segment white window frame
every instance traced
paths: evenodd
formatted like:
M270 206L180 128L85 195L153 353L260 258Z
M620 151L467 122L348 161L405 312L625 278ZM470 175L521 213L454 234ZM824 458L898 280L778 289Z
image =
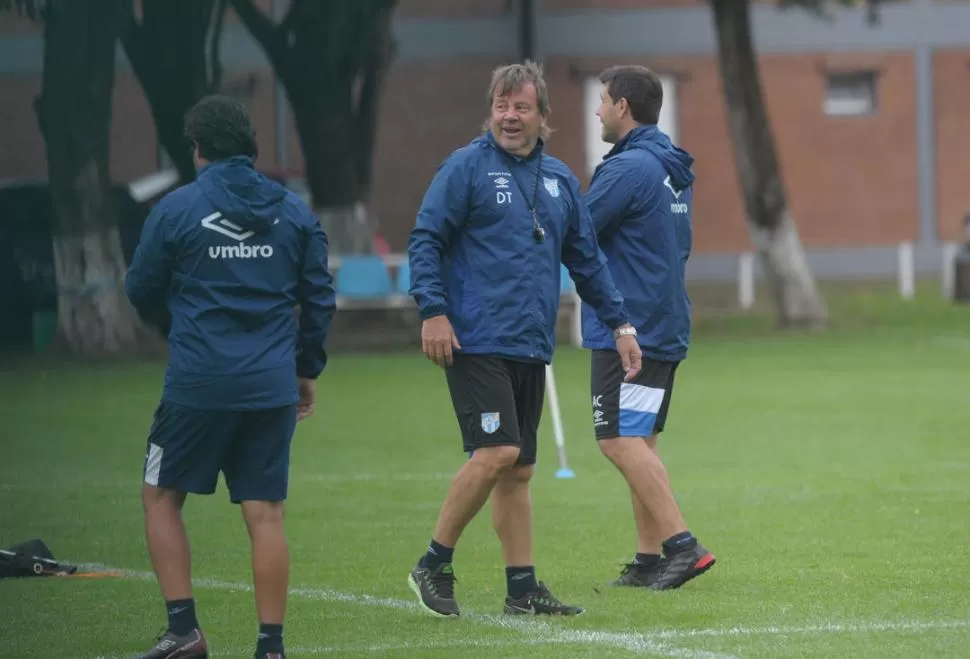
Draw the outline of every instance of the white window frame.
M823 110L826 115L834 117L859 116L867 116L875 114L877 110L877 79L875 71L859 70L861 71L843 71L827 73L826 82L825 98L823 104Z
M601 123L595 112L600 103L600 92L603 86L597 76L590 76L583 82L584 104L583 108L586 163L587 175L591 177L595 169L613 146L602 140ZM676 144L678 143L678 133L677 90L675 78L670 75L660 75L664 96L658 123L658 127Z

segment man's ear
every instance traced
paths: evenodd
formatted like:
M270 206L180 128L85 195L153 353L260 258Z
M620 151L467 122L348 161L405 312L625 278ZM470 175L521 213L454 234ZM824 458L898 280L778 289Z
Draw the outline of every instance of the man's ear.
M629 103L625 97L622 97L616 102L619 107L619 114L621 118L630 112Z

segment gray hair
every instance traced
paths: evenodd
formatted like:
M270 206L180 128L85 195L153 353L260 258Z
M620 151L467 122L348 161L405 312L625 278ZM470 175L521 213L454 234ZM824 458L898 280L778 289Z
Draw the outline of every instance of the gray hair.
M543 66L532 60L526 60L525 63L505 65L493 70L487 97L487 102L490 109L496 95L503 96L518 90L529 84L535 86L538 102L538 110L543 119L547 118L551 112L551 108L547 86L543 76ZM544 122L540 133L542 140L547 140L552 131ZM486 120L484 128L488 130L490 121Z

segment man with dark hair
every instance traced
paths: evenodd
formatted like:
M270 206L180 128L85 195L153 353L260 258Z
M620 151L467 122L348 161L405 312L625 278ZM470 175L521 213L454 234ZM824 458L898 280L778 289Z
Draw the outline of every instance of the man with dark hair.
M483 135L449 156L438 170L422 202L410 240L411 290L422 316L422 345L426 356L444 369L468 460L458 472L444 501L427 551L410 573L409 582L423 608L438 616L457 616L460 612L454 594L453 550L463 531L491 496L493 525L501 543L506 572L506 615L577 615L583 608L562 603L536 578L532 550L532 513L529 489L537 454L537 433L544 400L545 367L552 359L560 294L561 262L567 266L582 298L590 303L611 333L628 378L639 371L640 351L620 297L604 264L576 177L562 162L545 153L543 139L548 133L549 100L539 65L530 62L497 68L487 94L492 116Z
M692 171L693 157L678 147L657 127L663 98L662 81L650 70L641 66L617 66L602 72L601 104L598 109L604 141L615 145L596 169L586 198L609 269L624 299L645 358L640 374L632 381L624 381L624 368L610 340L610 330L584 304L583 313L583 345L591 350L591 385L594 431L601 450L621 472L630 488L638 539L636 556L614 583L660 590L677 588L714 565L715 557L690 534L673 494L665 468L657 451L657 435L663 431L671 399L675 370L686 355L690 337L691 311L685 283L685 267L692 244L691 211L694 175Z
M284 653L282 632L288 585L289 557L283 523L284 500L287 496L290 446L295 424L314 412L316 380L327 362L325 344L335 307L335 294L327 264L328 241L316 217L296 195L255 171L256 141L245 106L229 98L214 95L203 99L186 115L185 134L192 147L198 174L197 180L170 193L155 206L145 224L126 279L127 296L139 312L150 314L166 306L172 321L168 333L169 359L162 398L149 434L142 492L148 550L168 611L168 629L141 659L207 657L207 645L197 620L191 586L189 544L180 514L187 494L213 494L221 470L232 502L240 505L251 541L256 606L259 624L256 659L282 659Z

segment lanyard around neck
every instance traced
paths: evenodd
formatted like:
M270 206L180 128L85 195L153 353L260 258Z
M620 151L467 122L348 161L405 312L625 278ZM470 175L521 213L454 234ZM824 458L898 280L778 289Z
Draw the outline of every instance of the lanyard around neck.
M506 157L510 162L510 174L512 178L523 197L529 204L529 209L533 219L534 223L537 223L537 211L539 184L542 172L541 168L542 164L542 152L540 151L537 161L536 175L533 193L531 203L529 201L525 191L514 171L514 161L511 156L506 153Z

